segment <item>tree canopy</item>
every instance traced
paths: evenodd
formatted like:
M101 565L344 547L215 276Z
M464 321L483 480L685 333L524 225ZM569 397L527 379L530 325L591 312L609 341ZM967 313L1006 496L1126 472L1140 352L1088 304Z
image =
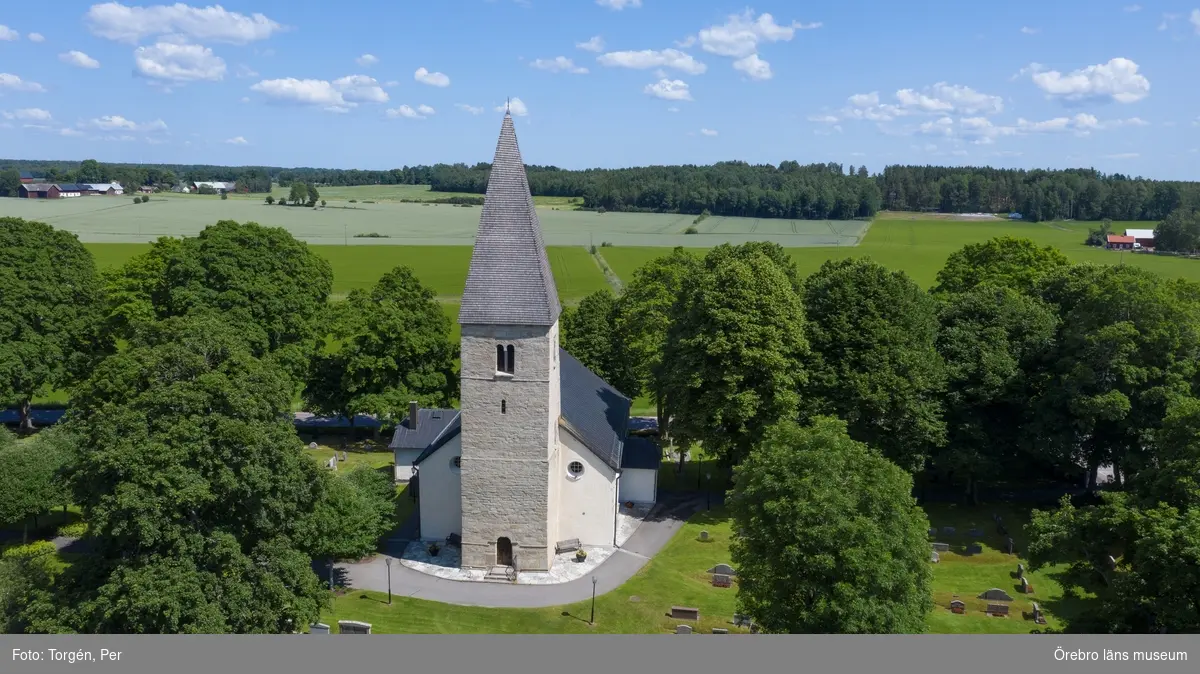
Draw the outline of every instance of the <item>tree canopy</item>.
M926 617L932 606L927 517L912 497L912 477L873 450L847 436L844 421L819 417L810 428L787 421L771 429L737 469L735 488L727 502L738 532L731 544L732 561L738 573L738 606L769 633L923 633Z
M634 359L636 355L627 350L616 329L617 313L617 301L611 291L606 288L586 296L577 306L564 308L560 321L562 347L583 364L626 396L636 398L640 393L641 385Z
M1051 246L1037 246L1032 240L1005 236L991 239L983 243L969 244L949 256L943 268L937 275L937 285L933 292L964 292L983 282L1009 287L1024 293L1032 292L1040 278L1049 272L1070 265L1069 261L1061 251Z

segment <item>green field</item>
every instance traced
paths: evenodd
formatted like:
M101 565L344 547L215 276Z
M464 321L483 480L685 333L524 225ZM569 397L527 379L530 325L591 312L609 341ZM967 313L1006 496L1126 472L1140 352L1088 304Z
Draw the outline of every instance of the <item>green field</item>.
M320 197L329 202L347 202L354 200L360 203L365 201L386 202L419 201L431 201L453 197L481 197L481 194L456 192L435 192L427 185L360 185L358 186L318 186ZM536 206L553 209L572 210L582 204L583 198L577 197L534 196ZM243 194L231 193L229 199L248 200L260 202L268 195L264 193L254 194ZM275 183L272 188L271 194L275 199L286 198L290 195L290 187L282 187ZM157 195L201 199L220 199L219 195L181 194L170 193Z
M389 607L383 594L353 590L335 599L334 608L322 618L329 625L340 619L371 622L376 633L444 633L476 634L591 633L667 634L680 622L665 617L672 605L699 607L702 617L696 631L706 633L717 627L743 632L729 624L736 607L735 589L712 588L707 570L719 562L729 562L730 521L721 510L697 513L650 562L622 587L596 598L596 625L589 626L590 602L538 609L501 609L441 604L408 597L395 597ZM1061 628L1061 618L1086 608L1078 601L1063 601L1061 587L1053 580L1054 571L1025 573L1036 593L1022 596L1012 575L1020 558L1000 552L998 537L991 535L991 509L961 510L953 507L933 506L928 509L932 527L955 526L964 536L945 540L953 546L933 568L935 609L927 616L927 630L934 633L1029 633L1032 629ZM1014 597L1008 618L991 618L983 613L985 602L976 596L991 588L1001 588ZM1007 508L998 508L1020 549L1024 541L1019 531L1028 513ZM967 542L966 531L976 525L990 534L982 540L984 554L971 556L961 554ZM1024 617L1036 600L1047 615L1048 625L1039 626ZM955 594L967 604L967 614L951 614L948 605ZM700 530L709 531L710 541L699 541Z

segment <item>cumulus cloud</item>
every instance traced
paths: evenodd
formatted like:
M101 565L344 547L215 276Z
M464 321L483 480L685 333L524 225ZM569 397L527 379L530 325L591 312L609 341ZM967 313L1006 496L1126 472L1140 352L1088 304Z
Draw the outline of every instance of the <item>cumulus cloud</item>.
M1149 95L1150 81L1140 73L1138 64L1131 60L1119 57L1102 64L1092 65L1064 74L1055 70L1046 70L1039 66L1029 66L1033 82L1050 97L1070 102L1078 102L1110 100L1122 103L1132 103L1143 99Z
M689 85L683 81L678 79L672 80L664 78L655 83L646 85L644 89L644 93L666 100L685 101L693 100L690 92Z
M480 106L472 106L468 104L456 103L455 106L458 109L466 112L473 115L478 115L484 113L484 108Z
M0 73L0 90L7 89L15 91L32 92L40 93L46 90L40 83L22 80L19 76L8 73Z
M555 73L567 72L573 74L588 74L588 68L576 66L571 59L562 56L558 56L553 59L538 59L530 63L530 67Z
M768 62L762 59L756 54L750 54L749 56L735 61L733 64L734 69L743 72L751 79L760 81L770 79L773 75Z
M100 67L100 63L95 59L80 51L72 50L59 55L59 60L67 64L86 69L95 69Z
M272 35L283 30L283 26L260 13L248 15L225 10L222 6L194 7L181 3L145 7L127 6L116 1L93 5L85 15L85 21L92 33L106 39L133 43L150 36L181 35L198 40L242 44L268 39Z
M832 115L810 115L807 119L809 121L822 123L835 124L840 121L838 116Z
M597 35L584 42L576 43L576 47L581 50L599 53L605 48L605 41L601 36Z
M364 54L355 59L358 64L365 67L376 64L379 60L376 56L369 54Z
M34 32L28 34L27 37L31 42L37 43L41 43L45 41L45 37L39 33Z
M49 111L38 108L26 108L12 111L5 111L1 113L4 118L11 120L34 121L47 121L52 119L52 115Z
M1020 27L1020 32L1027 35L1033 35L1038 33L1041 29L1025 26Z
M602 55L597 60L601 65L613 67L622 67L634 69L669 68L681 71L685 73L695 75L704 73L708 68L705 64L694 59L690 54L674 49L665 49L660 51L652 50L610 52Z
M730 15L724 24L711 26L700 31L697 39L705 51L722 56L737 58L744 58L757 51L760 44L766 42L790 41L797 30L814 29L820 27L820 23L805 24L797 22L786 25L777 24L772 14L764 13L755 18L753 10L746 9L742 14Z
M423 67L419 67L414 74L414 79L418 82L437 87L447 87L451 84L449 77L442 73L438 72L431 72Z
M894 93L894 102L882 102L878 92L856 94L849 97L846 105L835 115L823 115L835 119L827 120L830 124L840 120L863 120L877 122L889 122L901 117L916 115L935 115L944 116L952 114L985 115L997 114L1003 111L1003 101L1001 97L979 92L969 87L940 82L921 90L901 89Z
M237 137L230 138L224 141L226 144L237 145L247 145L248 141L242 136L235 136Z
M926 135L936 135L967 140L977 144L990 144L1000 137L1024 135L1071 133L1078 136L1086 136L1095 131L1134 126L1145 126L1149 123L1139 118L1120 119L1103 121L1088 113L1081 113L1070 117L1059 117L1037 121L1018 118L1014 124L1004 125L997 124L985 117L965 117L955 120L948 116L918 125L916 132Z
M388 109L386 113L388 117L396 118L400 117L414 119L423 119L427 116L407 104L403 104L398 107L393 109Z
M0 41L15 41L20 39L20 33L4 25L0 25Z
M364 75L350 75L333 81L331 86L342 94L344 101L355 103L361 102L382 103L389 101L389 96L374 78Z
M702 135L711 137L714 136L718 136L718 131L706 128L703 128L699 131Z
M256 77L260 74L245 64L239 64L235 72L237 78L251 78Z
M218 81L223 79L227 68L224 60L214 54L211 49L195 44L182 44L171 42L159 42L152 46L137 48L134 53L135 71L143 76L157 80L181 83L192 81Z
M104 131L124 131L157 132L167 131L168 126L161 120L144 123L139 123L119 115L110 115L93 119L79 124L79 126Z
M596 0L596 4L613 10L619 11L628 8L641 8L641 0Z
M326 111L344 113L355 107L360 103L381 103L389 101L389 96L374 78L363 75L350 75L330 82L325 80L288 78L261 81L251 86L251 90L261 93L270 99L277 102L323 107Z
M517 117L523 117L529 114L527 106L520 98L514 97L508 103L508 109L511 115ZM495 107L495 112L504 112L507 107L503 104Z

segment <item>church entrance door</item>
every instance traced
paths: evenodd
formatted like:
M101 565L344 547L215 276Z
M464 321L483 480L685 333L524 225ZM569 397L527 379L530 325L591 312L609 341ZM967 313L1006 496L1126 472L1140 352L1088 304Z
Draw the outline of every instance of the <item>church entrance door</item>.
M496 564L502 566L513 566L513 550L511 540L506 537L500 537L496 543Z

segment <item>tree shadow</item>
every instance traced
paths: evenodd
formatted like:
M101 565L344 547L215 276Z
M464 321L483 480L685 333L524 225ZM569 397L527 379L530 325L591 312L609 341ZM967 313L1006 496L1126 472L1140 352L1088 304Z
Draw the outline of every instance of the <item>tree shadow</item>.
M562 611L561 614L562 617L573 619L586 624L590 624L589 621L583 619L582 617L576 616L569 611Z

